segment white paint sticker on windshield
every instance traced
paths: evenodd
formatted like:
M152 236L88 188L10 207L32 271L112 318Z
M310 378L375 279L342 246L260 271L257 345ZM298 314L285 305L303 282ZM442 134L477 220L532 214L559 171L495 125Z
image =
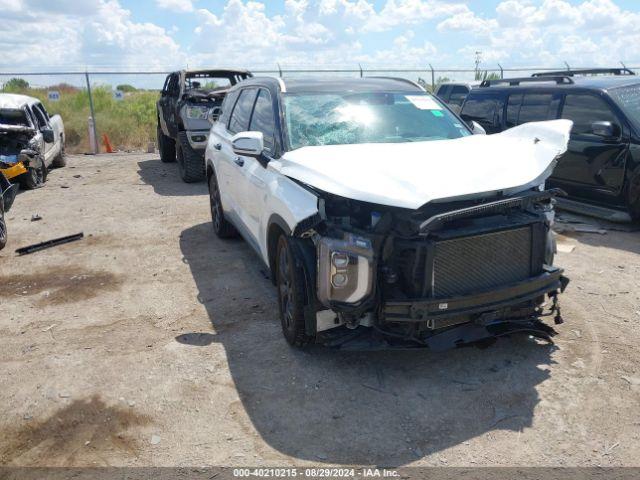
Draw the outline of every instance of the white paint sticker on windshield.
M439 111L443 109L434 99L427 95L407 95L406 98L408 100L416 107L421 110L435 110Z

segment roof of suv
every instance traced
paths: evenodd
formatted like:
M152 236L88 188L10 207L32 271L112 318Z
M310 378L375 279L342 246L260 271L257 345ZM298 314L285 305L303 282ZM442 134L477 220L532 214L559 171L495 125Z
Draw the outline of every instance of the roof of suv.
M425 91L419 85L407 79L386 77L344 78L312 78L286 79L271 77L255 77L241 82L242 86L255 84L257 85L266 83L279 85L281 91L288 93L311 93L320 92L324 93L365 92L400 92L413 93Z
M563 89L582 88L590 89L605 90L634 85L640 85L640 76L630 75L622 75L620 76L580 76L570 77L568 83L558 83L551 77L548 82L542 81L540 77L536 78L532 77L531 84L523 79L519 85L500 84L474 89L475 93L492 91L498 89L526 89L559 88ZM505 81L510 80L506 77Z

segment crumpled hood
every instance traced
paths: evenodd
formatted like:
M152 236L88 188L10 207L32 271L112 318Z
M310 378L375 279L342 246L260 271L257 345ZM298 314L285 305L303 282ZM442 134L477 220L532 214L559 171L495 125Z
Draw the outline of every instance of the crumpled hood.
M286 176L332 194L365 202L411 209L417 209L430 202L468 199L500 191L515 193L540 185L550 176L559 156L566 152L572 124L568 119L526 124L492 136L478 135L449 140L407 143L339 145L305 147L287 153L280 159L270 163L270 167Z

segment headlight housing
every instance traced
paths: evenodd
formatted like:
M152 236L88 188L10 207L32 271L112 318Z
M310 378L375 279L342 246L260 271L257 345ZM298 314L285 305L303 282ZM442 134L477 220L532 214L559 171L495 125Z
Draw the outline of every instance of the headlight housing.
M372 291L373 281L373 250L371 240L353 235L346 235L343 240L328 238L321 238L318 243L318 298L323 305L330 307L333 302L352 304L358 304L367 298Z
M209 108L205 106L186 106L186 114L187 118L194 119L204 120L208 119Z

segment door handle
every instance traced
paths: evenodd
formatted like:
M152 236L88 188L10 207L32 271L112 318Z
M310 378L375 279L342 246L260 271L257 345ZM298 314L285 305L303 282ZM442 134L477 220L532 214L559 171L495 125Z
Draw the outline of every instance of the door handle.
M243 167L245 163L245 162L242 158L238 157L237 156L234 160L234 163L240 167Z
M222 144L220 143L218 143L213 146L215 150L220 151L222 148Z

